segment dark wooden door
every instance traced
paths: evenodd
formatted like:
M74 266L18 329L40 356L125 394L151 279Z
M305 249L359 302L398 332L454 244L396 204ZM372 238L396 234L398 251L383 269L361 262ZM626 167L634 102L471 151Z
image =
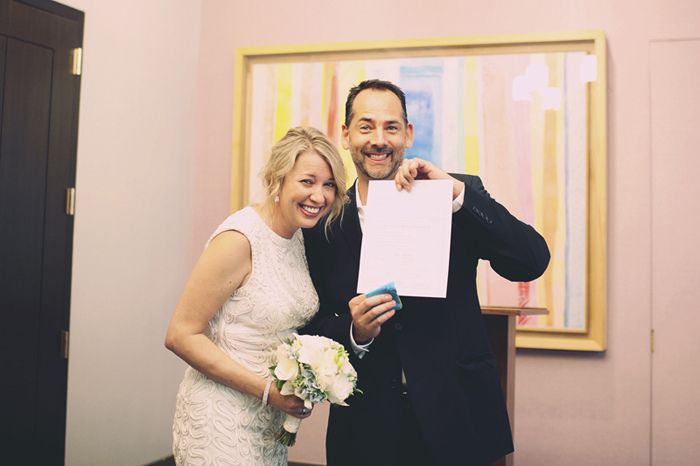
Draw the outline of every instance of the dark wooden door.
M73 218L67 196L75 181L80 75L74 64L74 49L82 47L83 13L47 0L0 0L0 443L0 462L7 464L64 464L67 369L66 339L68 331L73 227Z

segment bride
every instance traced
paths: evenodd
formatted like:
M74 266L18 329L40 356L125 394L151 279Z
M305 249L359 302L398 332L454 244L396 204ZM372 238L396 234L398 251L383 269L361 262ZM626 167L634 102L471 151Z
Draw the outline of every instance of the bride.
M225 220L213 234L190 276L175 310L166 335L165 346L189 364L178 392L173 429L173 451L177 465L287 465L287 448L274 440L287 414L303 419L312 414L295 395L282 396L273 382L269 369L272 364L272 351L298 328L306 324L318 310L319 301L308 272L301 228L310 228L323 218L327 226L332 219L340 215L347 200L345 168L336 148L328 138L316 129L298 127L292 129L273 146L269 161L261 173L265 199L258 205L245 207Z

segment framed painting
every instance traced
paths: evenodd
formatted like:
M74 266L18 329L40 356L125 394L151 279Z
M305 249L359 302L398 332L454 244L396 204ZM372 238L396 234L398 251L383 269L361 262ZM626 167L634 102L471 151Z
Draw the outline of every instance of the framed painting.
M519 218L535 227L546 239L553 256L543 277L531 283L512 283L501 278L483 261L477 273L482 307L545 308L547 314L518 316L516 338L517 347L594 351L605 350L606 298L606 45L603 31L494 36L240 48L236 50L231 204L234 211L257 199L262 185L257 177L269 154L270 148L289 128L300 125L317 127L338 144L353 182L356 176L350 155L340 147L341 126L345 116L345 98L350 88L366 79L386 79L400 86L406 94L408 118L415 125L414 145L406 153L406 157L420 157L433 162L447 171L479 175L490 194Z

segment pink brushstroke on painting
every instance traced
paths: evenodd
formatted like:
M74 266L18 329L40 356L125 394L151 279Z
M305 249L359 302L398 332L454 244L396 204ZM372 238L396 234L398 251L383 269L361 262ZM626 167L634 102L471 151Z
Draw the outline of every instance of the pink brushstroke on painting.
M529 304L529 299L530 283L526 282L519 282L519 307L525 307Z
M529 303L530 286L530 282L519 282L518 286L519 296L518 303L519 307L527 307ZM533 326L537 324L537 320L536 316L517 316L517 326Z

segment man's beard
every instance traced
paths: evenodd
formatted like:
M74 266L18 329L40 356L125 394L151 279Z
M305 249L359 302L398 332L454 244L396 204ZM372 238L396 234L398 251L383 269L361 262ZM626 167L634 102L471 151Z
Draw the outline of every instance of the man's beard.
M405 150L399 151L393 151L389 154L390 162L387 166L381 166L369 167L367 161L368 157L363 153L361 151L357 152L351 148L351 156L357 171L371 180L383 180L393 178L402 162L404 157Z

